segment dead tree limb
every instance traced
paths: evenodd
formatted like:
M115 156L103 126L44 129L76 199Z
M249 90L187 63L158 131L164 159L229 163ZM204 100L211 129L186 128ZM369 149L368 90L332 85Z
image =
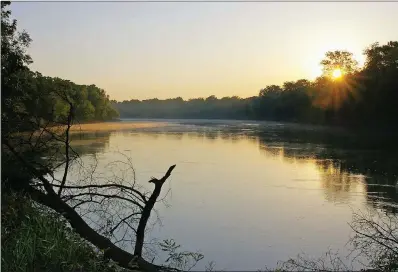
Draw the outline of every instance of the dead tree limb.
M122 267L127 268L131 268L131 263L133 259L143 271L155 271L162 267L153 265L142 258L142 253L145 235L145 230L152 211L157 201L164 183L170 176L176 165L171 166L166 173L161 179L152 178L149 182L154 183L155 187L149 198L143 193L133 188L120 184L93 184L77 186L64 185L63 189L75 190L60 196L54 189L59 189L61 185L52 183L40 172L20 155L16 149L9 143L5 142L4 144L10 151L31 174L37 178L37 182L28 186L25 191L32 199L41 204L48 207L64 217L70 224L73 229L82 237L104 252L105 256L116 262ZM127 224L133 230L136 237L135 242L134 255L125 250L115 245L111 240L94 229L89 225L75 209L80 206L83 202L90 203L100 203L105 199L116 199L128 203L132 206L138 208L139 212L133 212L120 220L111 228L112 232L119 228L122 223ZM141 214L137 229L133 229L126 220L138 214ZM85 196L89 197L89 199L79 199L79 205L73 205L67 204L72 200ZM131 197L126 197L120 194L127 191ZM97 201L94 197L101 197L102 201ZM101 189L106 192L101 192L91 191Z
M171 174L176 165L171 165L165 175L159 180L159 179L152 178L149 182L154 183L155 187L151 195L145 205L142 211L142 215L139 222L137 229L136 243L135 244L134 255L140 257L142 256L142 252L144 241L145 233L145 229L152 210L160 194L162 187L164 183Z
M70 149L70 143L69 136L70 136L69 132L72 125L73 115L74 108L72 103L68 100L69 106L69 113L67 119L67 127L65 133L65 139L64 143L65 147L65 162L64 173L62 179L61 184L58 191L58 195L61 196L62 191L65 184L69 169L70 159L69 155Z
M136 262L142 271L153 271L159 268L143 259L143 251L145 236L145 231L152 212L161 192L163 184L170 176L176 165L170 166L164 176L160 179L152 178L149 182L154 184L153 190L144 190L136 184L134 169L130 160L123 165L129 167L120 179L112 170L106 172L114 175L111 179L100 175L95 177L94 171L88 173L88 177L83 177L79 171L78 180L71 180L71 167L80 166L84 169L83 162L75 159L81 157L72 149L70 133L72 125L77 122L74 118L76 106L65 90L53 90L53 92L63 99L69 106L68 115L62 120L55 119L45 120L38 116L32 119L32 131L26 135L19 134L8 138L2 142L2 146L6 148L7 155L12 155L16 166L26 172L26 181L22 190L38 203L52 209L67 220L72 228L82 237L99 249L103 250L105 257L111 259L122 267L129 268L132 261ZM26 157L27 151L38 155L44 159L38 161ZM134 253L129 252L123 248L127 242L134 246ZM128 176L124 175L128 170L132 170ZM60 177L56 177L55 173L59 173Z

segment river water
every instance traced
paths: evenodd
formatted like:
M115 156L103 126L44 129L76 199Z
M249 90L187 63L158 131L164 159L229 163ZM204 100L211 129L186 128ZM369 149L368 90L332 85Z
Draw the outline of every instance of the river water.
M172 163L177 165L162 191L165 203L158 203L157 210L162 222L152 228L146 238L173 239L186 250L202 252L205 257L194 270L202 270L209 261L214 261L217 268L227 270L253 270L275 267L277 263L302 252L317 258L330 249L338 251L344 257L349 251L346 244L351 234L349 223L355 210L377 209L395 213L397 209L398 197L395 185L397 181L397 166L396 152L368 147L356 136L340 130L302 125L267 122L245 121L177 120L156 120L161 126L74 135L72 143L84 161L95 155L100 165L118 159L121 152L130 157L135 169L137 182L146 183L152 176L161 177ZM147 120L124 120L121 122L152 122Z

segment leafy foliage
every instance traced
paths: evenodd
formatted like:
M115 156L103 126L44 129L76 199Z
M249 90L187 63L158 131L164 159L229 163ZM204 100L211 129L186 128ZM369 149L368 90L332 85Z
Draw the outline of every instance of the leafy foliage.
M80 234L121 264L126 266L132 259L133 255L114 245L106 236L88 226L75 208L88 202L97 203L106 211L103 199L119 200L126 205L142 208L138 229L142 226L141 237L143 241L147 221L160 193L161 187L175 166L170 167L164 178L150 180L156 187L149 198L133 187L136 183L128 187L122 184L111 183L71 186L66 183L69 163L73 161L73 151L69 143L69 130L72 120L79 121L109 120L117 117L118 113L112 106L116 106L125 117L214 118L247 118L292 121L351 126L371 125L385 127L397 121L398 42L390 42L385 45L374 44L365 50L367 57L366 66L360 71L349 52L328 52L323 62L325 75L312 82L304 80L285 83L281 86L271 85L261 90L258 96L250 98L226 97L219 99L213 96L185 101L181 98L170 99L163 101L156 99L141 101L136 100L111 103L105 91L93 85L79 85L67 80L43 76L37 72L30 71L28 66L32 61L26 51L31 41L27 32L18 32L16 21L11 19L11 12L6 8L11 2L1 2L2 52L2 170L2 187L7 183L18 184L12 189L23 189L39 202L53 209L57 214L35 205L27 199L8 202L2 214L2 264L6 271L26 271L65 270L106 271L110 266L98 258L101 254L95 253L92 247L86 243L57 216L63 214ZM190 267L204 257L200 253L180 252L174 241L169 240L160 245L169 255L167 262L170 267ZM108 234L121 226L130 228L128 220L137 214L131 211L127 216L105 224L110 229L110 223L116 223ZM50 166L55 169L65 164L63 180L46 179L46 174L51 174ZM330 72L339 67L346 75L339 81L329 79ZM393 262L376 262L374 266L389 267L396 264L396 251L387 257ZM48 132L47 127L68 127L58 133ZM62 164L52 165L58 156L62 157ZM378 251L377 255L384 259L383 251ZM43 130L49 138L42 139ZM55 142L65 148L60 151ZM78 202L73 207L69 205L73 201ZM367 249L367 239L362 248ZM138 261L147 265L141 257ZM38 180L32 182L34 175Z
M190 271L194 267L195 267L198 262L204 258L203 254L199 253L184 251L179 251L180 245L177 245L173 239L165 240L159 244L161 251L167 252L168 256L165 262L166 266L174 269L186 271Z
M351 53L346 51L339 51L327 52L322 62L324 74L313 81L304 79L285 82L282 86L270 85L260 90L259 95L251 98L227 97L218 99L214 96L192 99L185 101L180 97L172 99L161 100L157 99L140 100L133 100L120 102L112 101L123 117L154 118L204 118L227 119L254 119L310 123L326 125L335 125L360 128L370 126L384 129L398 121L398 109L397 105L398 95L398 41L391 41L384 45L374 44L365 50L366 62L363 68L359 69ZM331 77L334 69L340 69L344 75L337 80Z
M358 62L353 58L353 54L351 52L345 51L330 51L326 53L325 57L321 62L322 67L323 65L323 72L325 76L327 76L331 77L334 70L336 69L340 69L343 73L347 74L351 74L358 70Z
M17 21L11 18L11 12L8 8L10 2L3 1L1 4L1 60L2 64L1 69L2 107L2 138L7 137L11 134L16 132L36 130L46 121L57 122L63 123L65 118L68 114L68 104L73 103L75 107L74 112L74 119L78 121L109 120L119 117L117 111L111 107L108 96L105 91L93 85L79 85L67 80L56 78L46 77L37 72L31 71L28 66L32 61L31 57L27 54L27 50L31 41L29 34L24 31L20 32L17 31Z
M16 187L24 186L30 180L31 176L25 168L16 161L4 147L4 144L11 142L20 149L26 159L37 166L42 162L41 156L49 151L60 154L59 149L55 147L53 141L43 140L43 132L50 127L65 126L68 122L68 116L73 115L73 122L103 121L118 118L118 113L110 104L109 98L105 91L93 85L78 85L68 80L43 76L39 73L31 71L28 66L33 61L27 53L31 38L25 31L17 32L17 21L11 18L11 12L8 8L11 2L2 1L1 6L1 52L1 70L2 108L1 122L2 152L2 188L12 183ZM66 136L62 131L57 137L61 140ZM39 135L34 134L35 131L41 131ZM41 172L47 169L40 169Z

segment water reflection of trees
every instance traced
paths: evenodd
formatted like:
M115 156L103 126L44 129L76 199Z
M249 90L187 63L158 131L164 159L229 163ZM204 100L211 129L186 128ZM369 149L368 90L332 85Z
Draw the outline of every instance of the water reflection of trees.
M109 146L109 142L111 133L109 132L93 132L89 133L81 133L71 134L71 144L73 148L80 156L85 155L92 155L104 152L107 148Z
M213 142L219 140L235 142L244 139L258 146L265 155L279 157L288 162L304 162L313 161L318 168L321 180L321 186L324 190L326 199L335 202L348 202L354 191L366 191L366 200L371 205L392 212L397 212L398 195L395 185L398 175L398 163L396 159L397 152L393 150L371 149L366 149L355 144L356 142L352 135L332 133L328 130L299 129L281 126L264 129L245 129L230 127L225 128L197 127L190 131L183 130L179 128L159 131L139 131L134 133L156 138L161 135L177 140L181 140L185 137L192 139L199 139ZM93 154L103 152L108 146L111 133L107 132L76 134L72 136L72 145L79 154Z
M349 172L346 171L339 166L336 167L335 163L328 161L316 161L321 177L321 185L324 190L326 199L330 201L347 203L352 193L360 191L363 187L364 177L360 175L353 175Z
M315 131L282 129L278 131L258 132L259 142L259 148L272 155L276 145L283 150L277 154L289 159L304 160L314 159L317 165L322 178L322 186L324 187L326 196L329 200L338 201L345 201L349 195L348 193L357 189L358 185L362 184L365 192L368 204L378 208L382 208L390 212L397 212L398 195L395 185L397 181L398 173L398 163L396 159L397 152L393 147L389 150L373 148L365 150L363 141L359 142L351 135L335 133L328 131Z
M260 149L264 154L281 158L286 161L303 162L314 161L318 168L326 199L336 202L348 202L353 193L359 191L366 192L366 200L370 205L392 212L397 212L398 194L395 188L395 184L398 176L398 163L396 159L397 151L374 148L366 149L366 143L362 138L361 142L354 136L344 132L327 129L319 129L308 127L301 129L296 126L286 126L282 124L269 127L265 129L243 129L239 127L196 127L194 131L187 132L181 131L180 135L186 135L190 138L213 141L220 139L233 142L244 139L258 145Z

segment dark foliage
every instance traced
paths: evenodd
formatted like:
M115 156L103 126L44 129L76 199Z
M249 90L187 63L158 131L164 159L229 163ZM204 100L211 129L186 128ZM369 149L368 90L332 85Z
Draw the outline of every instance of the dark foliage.
M2 188L11 184L19 190L31 177L26 168L18 163L15 157L3 148L5 143L9 142L18 147L23 153L24 158L37 166L41 164L43 154L50 152L53 156L61 151L48 140L49 135L48 129L52 127L65 126L69 123L72 124L68 118L73 116L73 122L82 122L99 120L101 121L113 119L118 117L116 110L111 107L109 99L104 90L92 85L78 85L72 82L58 78L46 77L37 72L31 71L28 66L33 61L26 51L31 41L29 35L24 31L18 33L16 20L11 18L11 12L8 8L11 2L1 1L1 80L2 100L1 129L2 145ZM58 142L66 136L59 134ZM41 167L40 171L44 173L47 167Z
M79 121L108 120L118 117L118 113L110 106L109 98L105 91L93 85L78 85L70 81L57 78L46 77L37 72L31 71L28 66L33 61L26 52L31 40L30 36L25 31L17 32L17 21L11 18L11 12L8 8L11 2L1 1L1 57L2 121L2 135L3 139L13 133L38 129L43 122L63 123L69 111L69 102L74 103L74 118Z
M324 68L324 75L313 81L303 80L285 82L282 86L270 85L260 90L259 95L251 98L227 97L218 99L214 96L192 99L185 101L180 97L166 100L153 99L143 100L134 100L120 102L112 101L122 117L129 118L198 118L221 119L252 119L286 121L361 128L370 126L384 129L392 126L396 129L398 118L398 41L391 41L384 45L374 44L365 50L366 62L362 69L357 69L357 64L351 53L344 51L327 52L325 58L321 63ZM334 80L332 76L334 69L340 69L343 76Z

